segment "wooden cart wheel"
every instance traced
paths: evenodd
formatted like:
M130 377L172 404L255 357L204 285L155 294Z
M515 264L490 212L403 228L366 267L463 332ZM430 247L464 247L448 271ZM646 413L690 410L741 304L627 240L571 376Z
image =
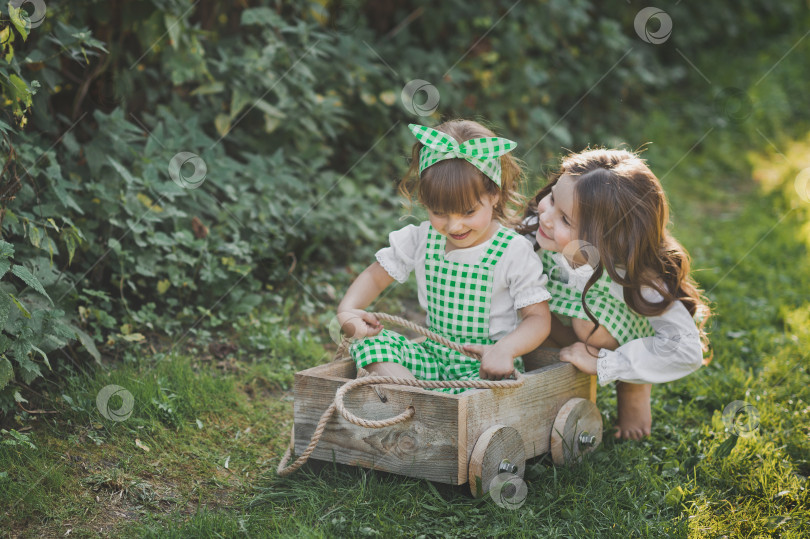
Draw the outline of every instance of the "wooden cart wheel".
M524 443L518 431L514 428L502 425L495 425L486 430L476 441L470 459L468 470L469 484L473 496L477 498L481 497L488 492L492 480L502 473L512 474L522 478L525 471L525 456Z
M552 428L550 447L553 461L555 465L571 465L580 461L583 454L593 451L602 441L602 420L600 412L592 401L581 398L572 398L563 405L558 412Z

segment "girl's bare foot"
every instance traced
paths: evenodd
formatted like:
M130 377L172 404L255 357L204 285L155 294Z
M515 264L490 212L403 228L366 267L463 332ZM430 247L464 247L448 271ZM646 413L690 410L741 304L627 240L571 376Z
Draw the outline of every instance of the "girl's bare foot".
M616 382L618 415L616 438L638 440L651 434L651 384L634 384L622 382Z

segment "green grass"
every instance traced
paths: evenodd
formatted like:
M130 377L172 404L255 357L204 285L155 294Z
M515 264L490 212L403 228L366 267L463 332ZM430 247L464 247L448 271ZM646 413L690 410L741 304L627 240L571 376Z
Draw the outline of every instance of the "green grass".
M20 413L3 425L22 434L0 436L0 529L21 536L62 535L71 529L71 537L109 535L160 537L280 536L289 537L373 536L723 537L803 537L810 511L807 477L810 473L810 377L807 371L810 342L810 205L800 199L792 182L810 154L809 118L790 114L772 101L804 74L808 42L797 48L760 84L754 84L765 69L797 40L786 37L755 62L718 66L715 59L691 59L712 78L713 87L738 86L763 103L744 124L724 124L711 115L713 89L661 95L657 112L629 123L630 144L656 140L646 155L671 196L675 234L693 254L696 275L714 304L711 338L716 353L712 364L687 378L653 388L653 436L641 442L616 442L609 438L576 468L555 468L546 455L529 462L525 478L530 496L519 510L502 509L488 498L470 499L466 486L453 487L329 463L313 463L287 479L274 475L292 423L291 383L294 371L328 360L333 345L326 328L350 274L340 271L325 282L323 272L297 273L284 299L241 321L235 334L218 336L214 348L185 345L159 353L144 351L139 360L85 373L74 370L59 372L25 408L58 413ZM99 390L110 383L125 387L134 397L133 415L121 423L102 418L94 402ZM750 436L734 439L721 418L724 408L734 400L745 400L758 410L759 425ZM615 417L615 393L603 387L597 401L608 428ZM403 286L385 298L378 309L397 313L413 290ZM689 150L712 127L700 146ZM113 397L112 409L124 402Z

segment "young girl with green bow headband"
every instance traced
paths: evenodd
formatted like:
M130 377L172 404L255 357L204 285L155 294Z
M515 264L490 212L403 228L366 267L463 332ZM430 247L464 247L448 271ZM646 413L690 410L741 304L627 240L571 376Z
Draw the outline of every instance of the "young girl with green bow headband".
M410 202L413 193L426 208L430 219L418 225L409 225L389 235L390 246L377 251L376 260L353 282L338 308L338 318L344 332L356 338L350 352L357 365L375 374L433 380L500 379L512 375L516 358L534 349L548 336L550 325L549 297L540 261L530 242L504 225L512 225L521 202L516 187L523 174L517 160L508 154L517 143L497 136L474 121L456 120L432 128L413 124L408 126L418 142L414 146L412 168L400 184L400 191ZM394 279L404 284L411 272L415 273L420 304L426 310L429 329L465 346L466 351L482 356L480 361L430 340L415 344L394 332L383 329L377 317L365 310Z

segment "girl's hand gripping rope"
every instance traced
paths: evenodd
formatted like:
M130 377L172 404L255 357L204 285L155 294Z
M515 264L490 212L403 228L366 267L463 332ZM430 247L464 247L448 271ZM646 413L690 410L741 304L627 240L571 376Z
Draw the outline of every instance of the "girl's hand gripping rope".
M346 336L359 340L365 337L378 335L382 331L383 327L379 320L374 314L361 309L350 309L339 312L337 315L341 330Z

